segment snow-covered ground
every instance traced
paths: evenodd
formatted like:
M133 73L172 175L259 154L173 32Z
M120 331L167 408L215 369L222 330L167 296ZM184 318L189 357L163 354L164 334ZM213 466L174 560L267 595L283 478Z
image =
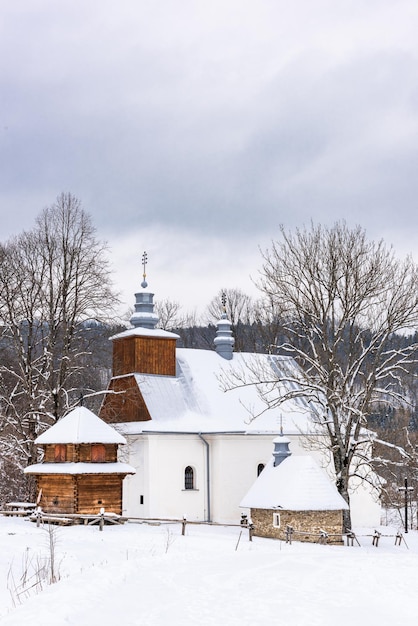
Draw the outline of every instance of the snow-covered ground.
M36 585L39 575L27 581L26 586L35 585L30 592L22 594L20 604L18 596L22 576L30 577L48 557L50 534L29 520L0 517L0 622L2 626L21 626L37 624L43 626L142 626L166 625L183 626L237 626L274 624L322 626L415 624L417 617L416 591L418 587L418 536L415 531L405 535L407 545L394 546L394 537L382 537L378 548L373 546L371 537L359 536L362 547L336 547L295 543L290 545L278 541L256 538L248 542L248 531L237 528L209 527L189 525L183 537L180 525L156 526L130 523L122 526L106 526L102 533L97 526L58 527L54 532L55 562L61 580L53 584ZM381 528L384 534L395 534L395 528ZM362 530L359 535L373 532Z

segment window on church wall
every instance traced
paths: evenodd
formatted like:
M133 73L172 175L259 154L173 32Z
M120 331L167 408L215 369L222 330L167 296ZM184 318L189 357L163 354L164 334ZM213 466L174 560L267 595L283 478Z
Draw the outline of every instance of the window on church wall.
M185 469L184 476L184 486L185 490L192 490L195 488L194 483L194 471L192 467L188 465Z
M259 463L257 467L257 478L260 475L263 470L265 466L263 463Z
M106 452L105 445L101 444L93 444L91 447L91 461L94 463L100 463L105 462L106 458Z
M277 528L280 528L281 524L280 515L279 513L273 513L273 526Z
M65 462L67 457L67 448L66 444L55 444L54 451L54 462L58 463L63 462Z

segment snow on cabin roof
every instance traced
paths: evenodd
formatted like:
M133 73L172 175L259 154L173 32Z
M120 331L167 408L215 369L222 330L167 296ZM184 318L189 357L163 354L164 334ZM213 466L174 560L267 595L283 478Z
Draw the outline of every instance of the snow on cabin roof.
M135 374L135 378L151 417L151 421L125 423L122 430L126 435L142 432L222 432L267 433L278 434L282 425L285 432L295 434L309 430L311 407L302 398L288 401L275 408L267 408L266 404L261 400L259 392L255 385L246 385L227 391L223 390L223 382L235 374L252 375L257 370L264 379L277 380L277 376L287 368L287 373L297 367L292 358L260 354L234 353L232 360L223 359L214 351L182 348L176 350L177 364L177 373L176 377L145 374ZM279 382L273 391L267 385L263 385L263 392L275 397L285 388Z
M148 337L163 338L180 339L179 335L171 332L160 329L153 329L141 327L135 327L119 333L110 337L110 340L120 339L132 336L139 336Z
M347 504L321 467L320 468L311 456L300 456L292 455L282 461L279 465L275 466L272 458L267 464L241 502L239 507L248 508L254 508L298 511L307 510L344 510L349 508Z
M68 475L89 474L135 474L136 470L128 464L119 462L98 463L76 462L65 462L63 463L40 463L29 466L24 469L24 473L29 474L64 474Z
M75 444L88 443L117 444L125 444L126 440L122 435L87 408L82 406L78 406L43 433L35 440L35 444L64 444L71 443Z

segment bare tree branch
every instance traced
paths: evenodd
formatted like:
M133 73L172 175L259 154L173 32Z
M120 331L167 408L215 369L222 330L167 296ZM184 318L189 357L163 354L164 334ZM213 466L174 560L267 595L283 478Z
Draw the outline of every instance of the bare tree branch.
M0 439L0 446L5 454L14 445L14 455L20 456L23 466L34 461L36 453L33 441L46 426L63 415L78 398L81 388L88 388L89 378L93 371L90 338L94 336L98 321L105 321L112 312L117 300L111 284L106 245L97 239L90 217L82 208L79 200L69 193L62 193L54 204L41 212L32 230L23 232L0 246L0 313L1 331L0 346L2 358L0 364L0 417L3 427Z
M409 257L402 261L396 259L392 249L385 246L383 242L369 242L360 226L350 230L343 221L330 228L313 225L309 228L297 229L292 233L281 227L281 239L263 254L263 263L258 284L266 299L281 315L281 333L284 338L275 345L276 353L292 356L299 366L288 375L278 372L277 380L264 380L262 371L258 373L258 382L270 387L264 398L269 403L280 404L290 398L308 397L317 408L316 427L327 437L322 437L332 457L338 490L349 503L349 480L358 473L359 466L371 467L371 437L364 437L371 406L378 402L390 405L408 402L403 376L417 363L417 344L403 345L394 350L392 339L398 333L415 332L418 320L418 268Z

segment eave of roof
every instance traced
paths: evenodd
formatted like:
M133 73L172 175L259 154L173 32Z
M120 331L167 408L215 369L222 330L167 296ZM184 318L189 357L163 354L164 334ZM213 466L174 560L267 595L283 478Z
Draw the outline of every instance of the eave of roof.
M125 463L117 462L101 463L69 462L65 463L40 463L29 466L24 469L24 473L29 474L46 474L50 475L57 474L61 475L96 474L135 474L136 470L131 466Z

